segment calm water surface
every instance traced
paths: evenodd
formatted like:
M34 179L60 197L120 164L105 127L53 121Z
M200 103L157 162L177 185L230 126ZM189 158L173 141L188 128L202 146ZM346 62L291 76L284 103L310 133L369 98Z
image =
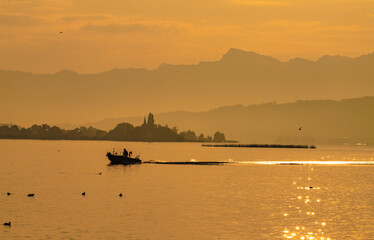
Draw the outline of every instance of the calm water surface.
M374 165L353 165L341 164L315 165L277 165L253 164L253 162L284 161L314 161L373 162L374 148L369 146L319 146L315 149L204 148L194 143L151 143L84 141L0 140L0 223L11 221L12 227L0 226L0 239L158 239L162 240L175 239L323 239L374 239ZM116 148L119 152L124 146L135 153L140 153L143 160L180 161L231 161L240 163L212 166L184 165L165 165L147 164L128 166L110 166L105 156L106 152ZM35 198L26 197L30 193L35 193ZM6 192L13 193L7 197ZM85 191L86 197L80 194ZM119 193L124 195L121 199Z

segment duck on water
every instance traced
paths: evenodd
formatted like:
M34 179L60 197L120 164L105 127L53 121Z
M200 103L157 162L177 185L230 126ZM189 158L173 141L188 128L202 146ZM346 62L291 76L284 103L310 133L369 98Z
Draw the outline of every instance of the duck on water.
M139 156L132 157L132 152L128 152L125 147L122 155L120 155L113 151L113 153L107 152L107 154L106 155L111 162L111 164L139 164L143 162L139 159Z

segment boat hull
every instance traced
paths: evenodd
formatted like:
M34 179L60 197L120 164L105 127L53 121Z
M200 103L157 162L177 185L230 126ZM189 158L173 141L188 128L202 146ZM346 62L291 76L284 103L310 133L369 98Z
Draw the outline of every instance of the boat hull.
M119 155L114 155L108 152L106 156L107 156L111 163L112 164L140 164L142 162L139 158L135 158L127 157Z

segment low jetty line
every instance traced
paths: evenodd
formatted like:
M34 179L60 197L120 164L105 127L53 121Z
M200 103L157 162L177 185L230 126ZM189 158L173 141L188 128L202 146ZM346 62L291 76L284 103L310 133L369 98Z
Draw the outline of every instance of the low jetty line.
M274 144L202 144L202 147L232 147L251 148L301 148L312 149L316 149L316 146L314 145L292 145Z

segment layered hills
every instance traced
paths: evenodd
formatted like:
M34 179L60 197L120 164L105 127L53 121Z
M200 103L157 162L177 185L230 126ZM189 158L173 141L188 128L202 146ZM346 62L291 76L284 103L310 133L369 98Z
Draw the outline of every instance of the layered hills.
M209 111L201 112L191 112L181 111L158 114L155 116L161 124L167 124L170 126L178 126L180 130L193 129L196 131L211 134L216 130L224 132L228 138L238 140L244 143L271 143L294 144L348 144L353 145L358 143L369 144L374 144L374 96L360 98L337 100L305 100L288 103L278 104L274 102L244 106L240 105L220 107ZM133 117L129 118L111 118L88 124L102 129L111 128L120 122L141 123L143 117Z
M329 99L340 99L374 95L374 53L355 58L336 56L325 56L315 61L311 61L298 58L283 62L271 57L231 48L220 60L200 63L195 65L175 65L163 64L155 70L139 69L114 69L110 71L94 74L80 74L66 70L53 74L37 74L0 70L0 77L0 107L2 111L0 122L27 125L47 122L53 124L68 122L73 123L93 122L109 117L141 116L149 112L168 112L177 110L196 111L200 112L226 105L251 104L276 101L282 103L298 100Z

